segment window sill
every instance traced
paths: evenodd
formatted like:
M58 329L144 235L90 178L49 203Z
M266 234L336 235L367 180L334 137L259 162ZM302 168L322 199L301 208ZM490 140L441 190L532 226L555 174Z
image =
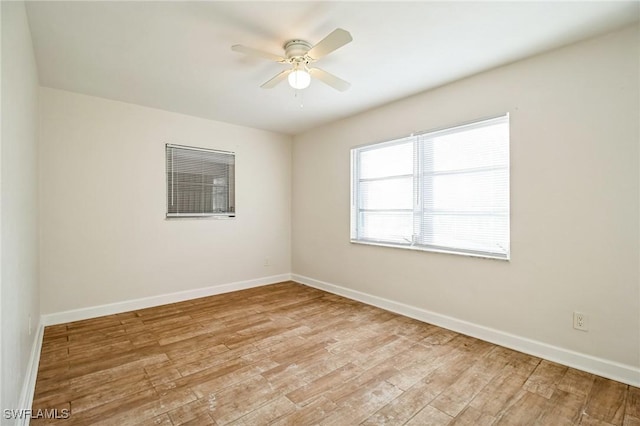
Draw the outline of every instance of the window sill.
M350 239L351 244L357 244L393 248L410 250L415 251L432 252L437 253L458 255L470 257L482 258L495 260L510 261L510 255L504 256L481 252L449 250L435 247L411 245L397 244L382 242Z
M224 220L235 219L236 215L226 214L204 214L200 215L173 215L169 216L169 215L165 216L165 220L173 220L194 219L201 220L205 219Z

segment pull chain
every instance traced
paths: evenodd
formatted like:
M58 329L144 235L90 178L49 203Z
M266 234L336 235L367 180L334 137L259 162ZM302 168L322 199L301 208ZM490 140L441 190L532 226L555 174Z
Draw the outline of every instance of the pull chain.
M303 91L295 89L294 96L296 98L299 100L299 107L302 109L304 106L303 102L304 102L304 95Z

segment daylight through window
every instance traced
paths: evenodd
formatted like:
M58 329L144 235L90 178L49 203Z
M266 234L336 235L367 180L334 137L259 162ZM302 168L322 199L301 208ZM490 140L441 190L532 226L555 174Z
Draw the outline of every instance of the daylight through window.
M219 151L166 144L167 197L167 218L216 216L235 217L235 153Z
M509 259L510 253L509 210L509 117L505 116L352 149L352 201L351 240L355 242Z

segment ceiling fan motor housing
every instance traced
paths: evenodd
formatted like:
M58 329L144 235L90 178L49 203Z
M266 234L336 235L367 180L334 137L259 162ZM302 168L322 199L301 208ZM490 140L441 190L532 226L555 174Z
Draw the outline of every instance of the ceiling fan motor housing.
M311 44L305 41L301 40L293 39L295 40L288 41L284 46L285 52L287 59L295 59L299 58L302 59L312 47Z

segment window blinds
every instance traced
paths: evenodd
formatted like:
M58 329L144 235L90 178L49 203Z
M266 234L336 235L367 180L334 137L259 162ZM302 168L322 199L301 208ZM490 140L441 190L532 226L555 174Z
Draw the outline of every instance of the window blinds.
M178 217L221 216L235 217L235 153L220 151L166 144L167 195L167 218Z
M352 241L509 259L509 124L508 115L500 117L433 132L429 132L393 141L352 149Z

